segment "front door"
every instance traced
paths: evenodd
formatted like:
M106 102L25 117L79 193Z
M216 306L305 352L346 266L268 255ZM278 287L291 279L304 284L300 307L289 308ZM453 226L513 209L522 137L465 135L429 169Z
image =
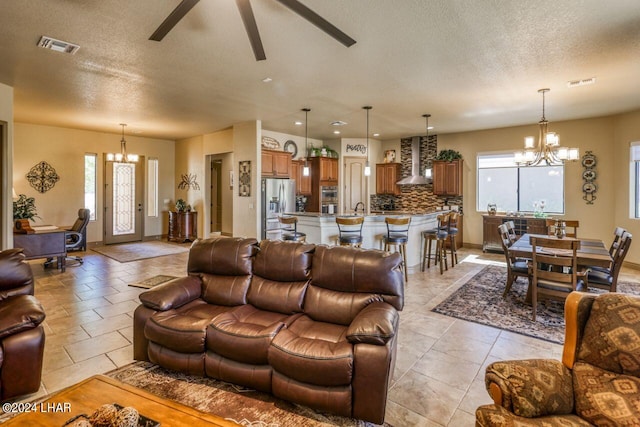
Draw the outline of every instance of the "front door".
M141 241L143 234L143 189L144 177L143 173L144 157L141 156L139 162L123 163L105 161L104 224L104 243L108 244Z
M367 187L367 178L364 174L364 170L366 159L358 157L344 157L344 203L343 212L349 212L353 210L358 202L362 202L365 207L368 206Z

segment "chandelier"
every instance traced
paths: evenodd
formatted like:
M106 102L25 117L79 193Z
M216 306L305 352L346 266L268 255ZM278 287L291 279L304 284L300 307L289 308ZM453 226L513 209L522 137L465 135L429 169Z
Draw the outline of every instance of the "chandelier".
M121 153L106 153L106 160L112 162L126 163L131 162L139 162L139 155L135 154L127 154L126 145L126 141L124 135L124 128L128 125L120 123L120 126L122 126L122 137L120 142L121 144Z
M525 149L515 153L515 162L520 165L531 166L535 166L544 162L548 165L559 165L568 160L573 161L577 160L579 156L579 152L578 148L568 148L559 146L559 135L554 132L548 132L548 122L545 117L545 93L551 90L546 88L537 91L542 94L542 119L538 122L539 128L539 136L537 142L533 136L529 136L525 137Z

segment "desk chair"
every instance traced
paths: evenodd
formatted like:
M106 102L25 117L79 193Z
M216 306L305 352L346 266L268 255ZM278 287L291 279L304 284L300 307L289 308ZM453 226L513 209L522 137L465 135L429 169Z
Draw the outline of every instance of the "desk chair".
M301 232L297 232L297 226L298 218L295 216L281 216L278 218L280 223L291 226L292 224L293 228L283 229L282 240L287 241L302 242L306 242L306 234Z
M86 229L90 219L90 210L88 209L82 208L78 210L78 217L72 227L66 230L65 235L65 245L67 253L75 251L86 251L87 246ZM65 259L75 261L79 264L83 264L83 258L79 256L67 256ZM45 267L49 267L53 265L54 259L49 257L44 264Z
M338 241L340 246L347 246L360 247L363 241L362 234L362 229L364 221L364 217L360 216L355 217L336 217L336 222L338 227L339 233Z
M411 218L409 217L396 218L390 217L385 217L385 221L387 228L387 235L383 237L384 245L384 250L388 252L392 246L399 251L403 258L403 266L405 281L406 283L408 280L407 263L406 246L408 242L408 234Z

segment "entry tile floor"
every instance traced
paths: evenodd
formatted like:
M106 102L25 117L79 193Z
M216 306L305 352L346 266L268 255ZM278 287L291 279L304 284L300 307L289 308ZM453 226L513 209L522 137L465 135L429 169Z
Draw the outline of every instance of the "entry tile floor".
M410 269L409 280L405 287L405 307L401 315L397 361L389 394L386 422L394 426L473 426L475 408L491 402L484 385L484 371L487 365L496 360L531 358L561 358L562 346L517 334L433 313L431 309L489 263L504 263L503 254L485 254L478 250L462 248L459 252L460 263L443 274L433 267L425 272ZM68 266L64 274L57 270L44 269L39 261L30 261L36 278L36 295L44 306L47 316L45 321L46 339L42 385L38 393L27 397L31 399L59 390L95 374L104 373L133 361L133 312L139 303L138 295L145 290L127 285L157 275L186 275L187 253L125 263L121 263L91 251L83 253L83 265ZM640 282L638 271L623 269L620 280Z

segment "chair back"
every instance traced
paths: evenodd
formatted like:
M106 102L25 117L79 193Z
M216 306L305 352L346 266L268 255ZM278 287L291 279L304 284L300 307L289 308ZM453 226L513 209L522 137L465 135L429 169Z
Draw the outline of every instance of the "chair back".
M438 228L439 229L441 230L448 231L450 226L450 219L451 213L444 213L437 216Z
M90 220L90 210L85 208L78 209L78 217L71 228L66 233L66 251L86 250L87 240L87 234L86 232L87 226Z
M339 233L339 239L354 237L362 238L362 229L364 221L364 216L355 216L353 217L336 217L336 222L338 227Z
M408 234L411 217L385 217L385 221L387 228L387 239L390 240L399 238L403 238L408 239Z
M533 273L532 280L533 286L540 284L550 285L555 287L559 287L568 292L575 290L577 285L577 275L578 271L577 258L577 251L580 246L580 241L571 239L542 238L530 237L530 243L533 249L532 254Z
M78 210L78 217L73 225L70 230L82 233L85 231L90 219L90 210L88 209L82 208Z
M620 227L616 227L614 231L614 238L610 247L609 250L610 255L613 256L618 248L620 239L622 236L626 231L624 228Z
M293 231L295 234L297 231L297 226L298 218L295 216L279 216L278 219L280 223L285 225L289 225L289 228L285 229L288 231Z
M508 226L506 223L504 223L498 226L498 232L500 236L500 240L503 251L504 252L508 268L510 268L512 264L513 259L509 255L508 251L509 247L513 244L513 242L510 237Z
M515 223L512 219L503 223L504 224L506 225L509 238L513 244L518 238L515 228Z
M579 220L564 220L560 219L559 221L565 224L566 237L570 237L577 238L577 230L579 226ZM549 236L554 236L556 231L556 219L548 218L546 221L547 231Z
M617 286L617 279L622 266L624 260L629 250L632 240L632 234L625 231L619 241L619 245L614 255L613 260L611 274L612 278L612 282L610 292L616 292Z

